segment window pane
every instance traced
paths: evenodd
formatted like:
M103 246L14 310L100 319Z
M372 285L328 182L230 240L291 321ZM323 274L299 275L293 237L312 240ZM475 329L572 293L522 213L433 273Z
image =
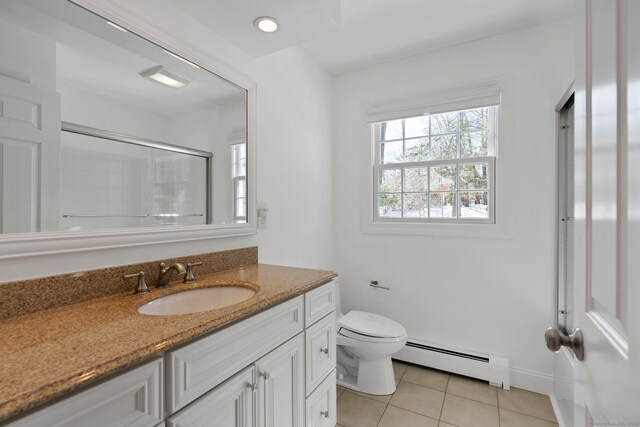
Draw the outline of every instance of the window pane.
M235 182L236 187L235 192L235 196L238 197L243 198L241 197L246 197L246 189L245 180L241 179L236 179Z
M403 138L402 124L403 120L396 120L394 121L384 122L380 124L381 138L382 141L385 141L401 139Z
M405 138L417 137L421 136L425 136L429 134L429 116L422 116L413 118L405 119Z
M458 132L459 115L456 111L452 113L447 113L431 115L431 135L450 133Z
M379 194L378 198L379 214L380 217L392 217L401 218L401 198L400 194Z
M431 153L432 159L438 160L445 159L452 159L457 157L457 135L453 134L453 135L436 136L431 138Z
M488 192L460 192L460 201L461 205L460 214L461 218L489 218L488 205Z
M485 156L488 154L487 145L487 134L486 130L481 132L466 133L460 134L460 157L474 157Z
M384 143L380 144L381 150L381 155L382 163L397 163L403 161L403 145L402 141L397 141L393 142Z
M404 192L424 192L428 191L428 168L407 168L403 171L405 172L404 181Z
M472 164L460 164L460 176L459 185L461 190L465 190L488 189L488 179L487 175L488 167L487 163L476 163Z
M434 166L430 167L430 191L446 191L455 190L456 184L456 165L444 165L442 166Z
M486 129L488 125L488 108L481 108L479 109L469 110L461 112L461 131L481 129Z
M457 214L455 193L449 192L439 192L437 193L430 193L429 198L429 218L455 218Z
M426 218L428 215L428 211L427 202L428 198L426 193L413 193L409 194L404 194L403 198L404 200L404 217L422 218Z
M391 170L381 170L379 173L379 192L400 192L402 179L401 178L401 169L393 169Z
M406 140L405 145L405 161L411 162L420 161L424 161L429 159L429 147L428 138L417 138L413 139Z

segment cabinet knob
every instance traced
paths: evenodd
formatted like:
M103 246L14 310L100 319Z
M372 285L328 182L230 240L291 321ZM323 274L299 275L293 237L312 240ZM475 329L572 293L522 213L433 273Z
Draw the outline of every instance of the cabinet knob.
M270 377L270 373L266 371L259 374L259 375L263 377L265 379L263 380L268 380Z
M320 348L320 352L326 354L328 354L329 350L328 348Z
M248 383L247 386L253 393L257 393L258 389L258 384L256 383Z
M326 418L330 417L329 416L329 412L327 409L326 411L322 411L321 413L321 417L322 416Z

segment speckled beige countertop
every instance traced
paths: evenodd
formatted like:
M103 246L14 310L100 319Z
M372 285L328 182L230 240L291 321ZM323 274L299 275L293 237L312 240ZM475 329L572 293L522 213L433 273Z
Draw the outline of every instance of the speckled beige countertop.
M74 304L7 319L0 321L0 421L7 419L156 356L167 350L237 321L315 288L336 276L335 272L256 264L199 277L195 284L172 283L169 289L152 289L150 294L144 295L123 294ZM257 287L258 291L254 297L235 305L211 311L174 316L151 316L139 314L136 310L140 305L164 295L195 288L220 285L225 283L243 283L250 287Z

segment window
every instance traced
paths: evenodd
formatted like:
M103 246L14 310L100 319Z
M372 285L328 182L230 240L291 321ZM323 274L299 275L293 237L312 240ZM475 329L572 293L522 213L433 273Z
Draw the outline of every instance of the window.
M374 221L411 222L422 222L493 223L495 204L494 180L495 172L495 153L497 141L497 116L498 106L488 106L479 108L439 113L372 123L375 147L374 178Z
M243 143L231 145L231 155L232 183L233 187L232 191L233 197L233 212L234 222L239 223L246 223L247 219L246 167L246 144Z

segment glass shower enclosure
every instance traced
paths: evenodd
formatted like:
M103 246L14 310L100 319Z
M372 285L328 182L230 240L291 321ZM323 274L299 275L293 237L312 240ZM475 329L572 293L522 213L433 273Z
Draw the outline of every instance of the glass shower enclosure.
M61 229L72 231L117 228L207 224L211 222L211 162L213 153L97 129L65 122L62 126L61 139L61 184L60 188L61 216Z

